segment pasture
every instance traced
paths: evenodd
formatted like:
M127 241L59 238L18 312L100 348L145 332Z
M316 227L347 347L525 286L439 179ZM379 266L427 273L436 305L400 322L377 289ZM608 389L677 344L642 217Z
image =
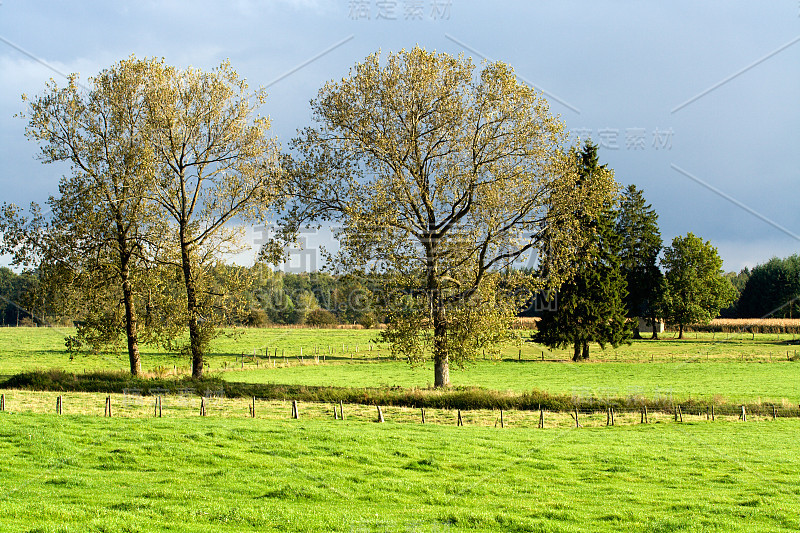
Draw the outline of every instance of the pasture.
M796 531L800 525L800 487L797 483L800 422L795 419L759 423L673 424L604 428L537 430L363 422L308 420L255 421L229 418L105 418L76 415L13 414L0 412L2 531L51 532L84 531L125 532L170 531L336 531L341 532L394 531L438 532L475 531L722 531L761 532Z
M676 423L668 413L651 413L650 424L640 424L636 414L621 412L619 426L607 427L604 413L583 413L579 430L568 413L546 413L546 429L537 429L538 411L509 411L501 430L496 410L464 411L464 427L457 427L453 410L429 409L423 426L418 408L384 407L385 423L377 425L374 405L345 405L345 420L334 420L330 404L302 403L300 420L290 419L290 399L257 402L254 418L246 398L213 398L207 402L207 417L199 416L199 396L165 396L163 418L154 418L153 397L112 394L113 418L102 417L106 394L4 390L7 411L0 412L0 531L52 532L243 531L261 530L366 532L377 531L453 532L458 531L797 531L800 527L800 451L798 418L751 417L745 423L730 415L709 423L701 413L685 413L683 423ZM800 399L800 362L794 361L793 335L762 334L739 336L693 333L683 340L638 341L611 351L594 348L592 363L568 363L569 350L550 352L529 343L505 347L500 360L480 360L452 373L453 384L523 392L534 388L552 393L617 397L671 395L674 399L713 398L716 403L762 402L796 407ZM376 331L356 330L265 329L244 331L241 336L215 340L207 371L228 381L356 387L427 387L433 374L429 367L411 368L375 341ZM5 328L0 330L0 375L9 376L25 370L57 368L72 372L125 369L125 354L77 355L70 359L63 346L64 330ZM144 348L143 368L154 376L186 375L188 364L182 357ZM63 415L54 414L55 398L63 396Z
M684 340L676 340L673 333L666 333L660 341L638 340L615 349L592 346L592 361L576 364L569 362L570 350L551 351L527 342L506 346L499 359L480 359L461 370L452 368L451 379L455 386L476 386L494 390L521 392L537 389L551 393L577 396L662 398L715 400L721 402L757 402L797 405L800 401L800 362L795 361L798 347L793 342L793 335L762 334L750 335L691 333ZM374 330L353 330L283 329L239 329L235 335L216 338L209 355L207 371L229 381L299 385L359 387L430 387L433 375L431 364L411 368L405 361L394 359L387 347L377 342L378 332ZM99 370L124 370L128 366L126 353L66 355L62 338L72 330L41 328L1 328L0 333L0 379L24 371L56 368L75 373ZM189 374L189 361L183 356L163 353L146 346L142 348L142 368L152 375Z

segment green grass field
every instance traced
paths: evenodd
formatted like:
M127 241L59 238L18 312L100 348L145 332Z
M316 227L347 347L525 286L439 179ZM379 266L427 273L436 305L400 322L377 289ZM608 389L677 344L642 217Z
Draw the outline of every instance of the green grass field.
M800 363L787 360L787 355L794 356L797 348L789 342L793 336L768 334L727 339L722 334L689 334L687 339L640 340L616 349L601 350L595 346L592 362L576 364L568 362L569 350L549 351L531 343L505 347L500 361L480 360L462 370L452 369L451 378L455 385L479 386L495 390L520 392L535 389L576 396L670 398L680 401L688 398L740 402L759 402L797 405L800 401ZM368 330L248 329L235 338L223 337L216 340L208 357L209 371L219 373L227 380L241 382L364 387L385 386L426 387L431 386L433 374L431 364L413 368L403 361L393 360L387 347L376 342L377 332ZM0 332L0 377L27 370L58 368L77 373L95 370L116 370L128 368L126 354L76 355L72 361L64 350L63 336L71 331L42 328L2 328ZM183 357L142 347L143 369L151 372L158 368L188 373L190 363ZM259 357L241 359L241 354L252 356L255 350Z
M108 532L183 531L419 531L727 531L758 532L795 531L800 527L800 487L797 483L800 420L755 423L673 424L573 430L500 429L349 421L259 421L216 418L134 419L0 413L0 437L4 458L0 465L0 530L35 532L99 531Z
M800 419L759 417L740 423L734 415L710 424L695 412L676 424L667 413L653 413L650 425L639 424L635 414L621 414L621 426L605 427L605 414L584 414L578 430L568 413L547 413L546 429L536 429L538 412L506 412L506 429L497 428L497 411L465 411L465 427L456 427L452 410L429 410L426 425L419 424L419 409L385 408L386 424L375 424L375 406L347 405L345 421L333 421L331 405L303 403L301 420L289 419L289 401L258 402L256 419L249 418L247 399L213 399L206 418L198 416L199 397L164 397L164 418L153 418L153 398L112 394L115 418L103 418L104 393L64 393L64 415L53 414L57 393L5 390L6 412L0 412L0 531L48 532L243 531L441 532L470 531L797 531L800 527ZM577 395L709 398L730 402L763 401L796 406L800 399L800 362L786 360L795 354L791 336L759 335L721 341L721 335L690 335L686 340L638 341L615 350L594 350L592 363L568 364L568 350L551 352L529 343L505 348L500 361L480 361L450 375L455 384L516 391L539 390ZM392 360L386 347L373 343L377 332L348 330L246 330L241 337L217 339L208 360L210 371L232 381L314 385L427 387L433 370ZM72 372L126 369L125 354L67 356L62 339L70 330L0 328L0 375L7 376L26 370L58 368ZM189 370L184 358L144 348L143 365L146 371Z
M559 363L530 361L521 363L511 362L479 362L462 371L451 371L451 379L454 385L480 386L503 391L522 392L537 389L557 394L614 398L631 396L650 399L669 398L679 401L690 399L712 399L733 403L741 402L786 403L794 405L800 400L800 362L757 363L723 362L629 363ZM431 385L433 374L432 364L414 368L403 362L353 364L308 364L264 369L260 368L226 372L222 375L226 380L256 383L264 383L366 387L377 386L426 387Z

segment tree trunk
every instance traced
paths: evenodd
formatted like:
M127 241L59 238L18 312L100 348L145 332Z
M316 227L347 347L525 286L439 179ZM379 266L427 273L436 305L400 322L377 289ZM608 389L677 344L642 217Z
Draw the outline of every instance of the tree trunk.
M116 222L119 259L119 272L122 286L123 300L125 311L125 325L131 375L136 376L141 375L141 362L138 341L138 322L132 286L130 279L130 270L131 254L128 244L126 231L121 219L117 218Z
M129 277L128 265L125 263L121 271L123 299L125 310L125 322L127 342L130 365L130 371L133 376L137 376L141 375L141 361L138 343L138 322L133 294L133 291Z
M573 362L577 362L581 360L581 349L582 345L581 342L577 341L574 344L574 352L573 359L572 357Z
M190 252L188 245L181 238L181 251L182 267L186 289L188 322L190 341L190 350L192 361L192 377L198 379L202 377L203 369L202 337L200 327L198 321L198 307L197 302L196 289L192 275Z
M447 344L447 317L438 270L436 250L437 241L429 236L424 240L423 245L426 249L426 287L428 295L434 330L433 348L434 368L434 388L450 387L449 368L449 356ZM431 232L436 225L431 223Z
M651 339L656 340L658 340L658 334L656 322L656 318L653 316L652 318L651 316L652 326L652 334Z
M584 360L588 360L589 358L589 346L588 342L584 342L582 346L582 359Z
M446 344L446 313L443 304L437 301L434 316L434 361L435 379L434 384L435 388L447 387L450 385L449 372L449 357Z
M678 339L683 339L683 325L681 324L679 324L679 334Z

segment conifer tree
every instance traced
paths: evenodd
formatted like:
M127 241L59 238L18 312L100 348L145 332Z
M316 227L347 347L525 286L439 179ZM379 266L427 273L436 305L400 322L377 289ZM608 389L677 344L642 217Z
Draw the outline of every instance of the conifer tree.
M608 343L615 347L628 340L630 332L625 316L626 283L620 268L620 238L615 229L616 213L610 202L598 216L582 216L582 231L587 233L587 246L573 259L577 262L575 275L558 290L556 311L543 313L534 340L551 348L562 348L572 345L574 349L573 361L589 359L589 342L597 342L603 349ZM599 175L612 172L598 163L597 146L587 141L580 153L575 153L582 178L580 187L591 187L593 182Z
M656 324L658 303L665 290L663 275L657 265L658 256L662 245L662 241L657 223L658 216L650 204L646 203L642 191L629 184L623 195L616 224L616 232L620 235L621 241L620 257L622 274L626 279L628 294L625 300L626 312L629 318L646 318L653 326L653 338L657 338ZM638 326L634 332L634 337L639 338Z

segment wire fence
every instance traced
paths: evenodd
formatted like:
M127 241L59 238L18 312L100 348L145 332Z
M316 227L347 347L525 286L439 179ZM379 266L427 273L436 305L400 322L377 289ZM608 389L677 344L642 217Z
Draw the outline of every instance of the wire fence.
M699 407L677 404L670 409L651 410L646 407L635 409L608 407L601 409L587 409L575 408L567 411L478 409L469 410L404 407L338 403L300 402L289 398L282 400L262 400L255 398L226 398L222 390L206 390L200 397L195 390L187 389L178 394L161 394L151 390L151 395L142 395L140 391L133 389L121 394L75 393L12 391L0 395L0 409L4 414L23 413L134 418L248 418L258 420L285 420L290 419L406 423L505 428L581 428L645 424L719 422L761 422L800 417L800 408L766 404L756 410L734 405Z

